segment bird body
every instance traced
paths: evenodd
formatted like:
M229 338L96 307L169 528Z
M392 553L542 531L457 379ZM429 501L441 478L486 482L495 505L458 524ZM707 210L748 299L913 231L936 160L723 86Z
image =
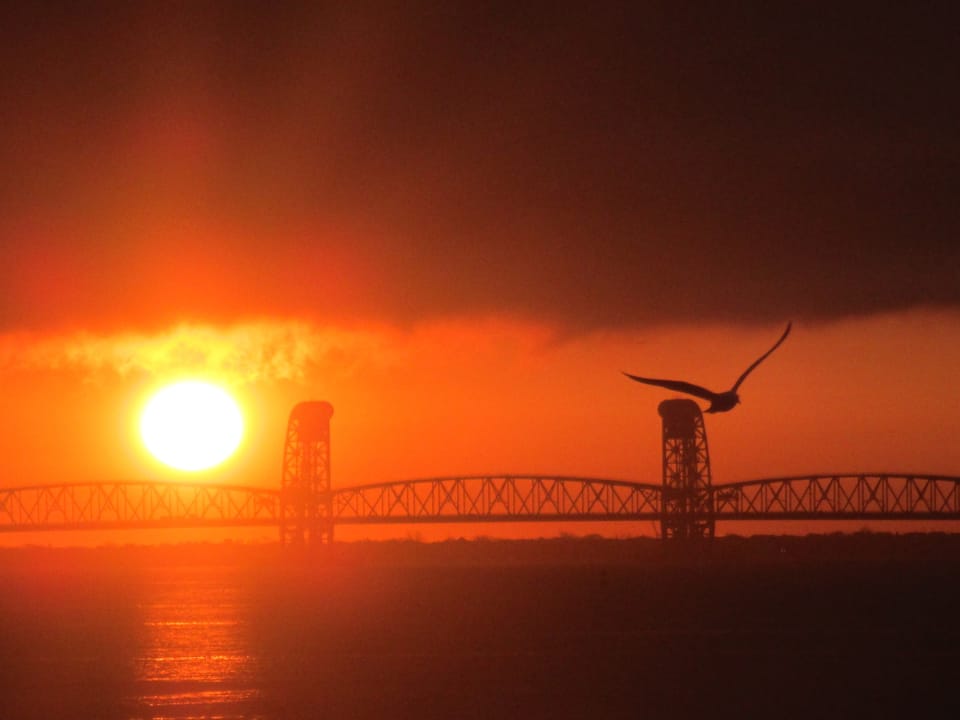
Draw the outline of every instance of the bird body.
M629 378L637 382L661 387L694 396L709 401L711 405L704 411L708 413L728 412L741 402L737 391L748 375L764 360L779 347L789 334L792 326L792 322L787 325L783 334L773 346L750 365L741 375L730 390L718 393L698 385L683 381L649 378L623 373Z

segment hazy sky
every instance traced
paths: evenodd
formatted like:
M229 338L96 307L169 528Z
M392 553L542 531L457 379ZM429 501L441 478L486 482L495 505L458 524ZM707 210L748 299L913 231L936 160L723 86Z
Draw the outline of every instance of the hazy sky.
M957 191L960 178L960 74L952 13L851 3L804 6L763 3L708 8L682 3L303 3L26 3L3 11L0 215L0 323L8 328L141 326L190 319L223 321L267 314L293 314L318 320L408 322L460 314L498 313L583 329L671 322L809 320L960 301Z
M251 431L240 455L210 478L276 485L286 412L300 399L327 399L336 405L334 478L342 484L439 473L562 472L659 481L657 403L670 393L625 382L619 371L686 378L722 390L794 320L792 338L743 386L744 406L708 422L717 482L805 472L897 471L960 473L957 369L960 365L960 76L953 7L891 10L882 4L680 3L371 3L8 3L0 12L0 320L0 461L7 486L66 478L169 477L138 445L136 415L151 390L178 376L202 376L228 384L244 404Z

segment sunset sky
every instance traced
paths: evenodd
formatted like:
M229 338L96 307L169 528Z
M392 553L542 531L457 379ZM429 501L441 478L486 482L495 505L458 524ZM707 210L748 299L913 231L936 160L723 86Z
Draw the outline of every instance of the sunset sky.
M904 471L960 475L960 104L955 21L930 9L890 11L879 5L694 7L676 3L263 3L22 3L0 10L0 399L0 486L102 479L186 479L277 487L287 413L298 400L331 401L335 486L446 474L497 472L576 474L660 482L658 403L672 393L628 382L619 372L687 379L722 391L794 321L793 334L741 388L742 407L707 420L715 483L809 472ZM170 470L149 457L136 433L139 414L153 389L188 376L222 383L241 403L248 431L238 453L221 467L195 475ZM476 530L444 527L435 533L470 536Z

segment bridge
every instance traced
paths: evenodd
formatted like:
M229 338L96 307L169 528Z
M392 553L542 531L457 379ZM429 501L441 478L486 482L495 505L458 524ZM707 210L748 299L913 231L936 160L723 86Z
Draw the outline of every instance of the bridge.
M0 489L0 532L271 526L280 528L281 541L291 544L331 540L335 526L347 524L596 521L659 521L663 538L711 537L718 520L960 520L960 477L902 473L857 473L765 478L711 486L705 429L699 409L691 400L673 400L660 404L663 429L663 476L660 485L613 479L548 475L486 475L428 478L333 488L330 482L329 423L333 409L326 403L301 403L294 408L288 425L280 488L195 483L131 482L69 483Z
M663 521L663 492L661 486L610 479L554 476L502 475L421 479L339 488L331 492L332 524L371 524L588 521ZM0 489L0 532L272 526L281 525L281 492L275 488L164 482L108 482L32 486ZM960 520L960 477L877 473L759 479L712 487L714 521L775 520Z

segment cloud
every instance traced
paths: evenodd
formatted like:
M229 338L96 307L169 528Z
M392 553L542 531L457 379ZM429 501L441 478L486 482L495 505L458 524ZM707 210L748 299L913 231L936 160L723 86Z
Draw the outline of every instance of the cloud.
M376 333L315 328L303 323L263 323L232 325L221 328L208 325L183 325L153 334L123 333L116 334L68 333L41 336L18 333L0 336L0 371L46 370L79 372L91 379L106 375L164 377L190 374L212 376L234 384L283 381L303 381L315 367L321 366L340 374L350 374L358 360L382 357L382 340Z
M77 374L89 381L142 377L168 379L180 376L211 377L235 385L284 382L311 384L321 378L326 382L353 385L358 378L381 387L391 387L395 382L432 381L439 377L475 378L496 366L540 367L545 357L569 345L570 338L548 325L484 317L424 322L402 330L391 326L318 326L305 321L264 321L229 325L183 324L151 332L88 333L78 332L0 334L0 376L9 381L18 373L34 371Z
M402 326L454 317L499 316L555 324L571 332L703 322L759 323L875 314L919 305L960 306L957 122L960 94L943 91L959 84L952 18L910 13L876 7L865 25L859 9L839 2L827 10L773 4L689 10L679 3L586 5L515 3L515 7L453 2L426 10L292 2L284 12L235 4L129 4L121 10L58 9L19 2L0 25L5 72L0 77L0 158L0 330L160 328L186 320L218 325L265 317L309 318L317 327L354 321Z

